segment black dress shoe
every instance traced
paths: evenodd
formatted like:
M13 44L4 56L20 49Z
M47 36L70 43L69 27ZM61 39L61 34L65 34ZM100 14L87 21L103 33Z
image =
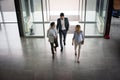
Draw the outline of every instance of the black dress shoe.
M63 48L61 48L61 53L63 50Z

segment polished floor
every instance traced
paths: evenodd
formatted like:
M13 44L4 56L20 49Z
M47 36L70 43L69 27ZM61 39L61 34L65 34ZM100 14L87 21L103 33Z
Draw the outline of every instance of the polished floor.
M110 40L108 40L101 38L86 38L85 40L85 44L82 46L81 51L80 63L79 64L75 62L74 49L75 48L71 45L72 35L72 34L67 35L67 42L62 53L60 52L60 48L58 48L56 55L54 59L52 59L52 57L50 49L50 45L47 38L43 39L44 38L20 38L19 35L18 31L17 24L2 24L0 28L0 80L120 80L120 75L119 77L120 71L120 40L119 36L113 36L116 34L114 29L114 25L112 25L111 32L112 35ZM119 28L118 26L117 29Z

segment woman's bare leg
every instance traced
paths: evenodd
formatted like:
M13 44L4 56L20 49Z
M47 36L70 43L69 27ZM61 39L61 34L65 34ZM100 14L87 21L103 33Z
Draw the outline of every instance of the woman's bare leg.
M75 41L75 57L77 54L77 49L76 51L77 47L77 43Z
M78 56L77 61L79 64L80 52L81 44L79 44L78 51Z

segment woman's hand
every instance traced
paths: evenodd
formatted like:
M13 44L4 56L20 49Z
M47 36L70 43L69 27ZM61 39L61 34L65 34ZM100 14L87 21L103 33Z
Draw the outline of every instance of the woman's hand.
M84 41L82 41L81 43L83 46L84 42Z

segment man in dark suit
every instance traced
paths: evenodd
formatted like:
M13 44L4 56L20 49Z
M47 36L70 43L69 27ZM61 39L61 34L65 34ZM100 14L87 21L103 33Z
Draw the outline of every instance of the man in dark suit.
M58 18L57 23L57 30L59 31L60 43L61 49L61 53L63 51L62 38L63 35L63 42L65 46L66 44L66 38L67 32L69 29L69 23L68 18L64 17L64 13L60 13L60 18Z

